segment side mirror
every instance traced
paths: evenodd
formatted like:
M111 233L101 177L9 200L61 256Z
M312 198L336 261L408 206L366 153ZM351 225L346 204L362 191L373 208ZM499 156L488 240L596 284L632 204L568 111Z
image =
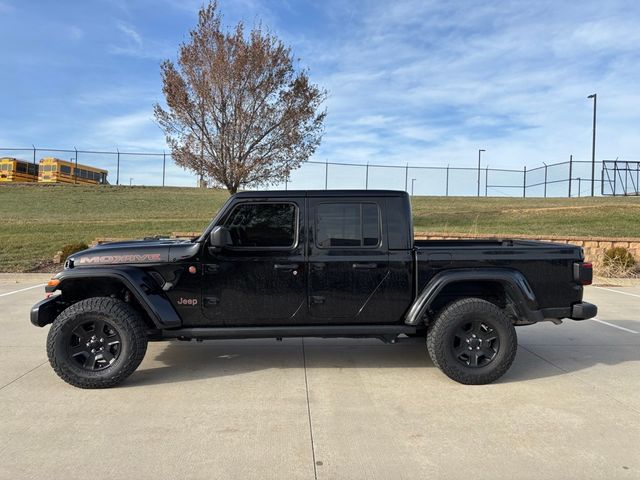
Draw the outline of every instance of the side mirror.
M232 244L230 233L227 227L221 226L217 226L213 228L210 234L210 247L218 251L227 246Z

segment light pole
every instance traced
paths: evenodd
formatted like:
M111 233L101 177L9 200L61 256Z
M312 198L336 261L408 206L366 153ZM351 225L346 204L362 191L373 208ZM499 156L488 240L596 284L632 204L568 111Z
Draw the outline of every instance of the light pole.
M587 99L593 99L593 118L592 141L592 164L591 187L591 196L594 197L595 187L595 154L596 132L596 121L597 99L597 94L595 93L588 96Z
M412 178L411 181L411 194L412 198L414 194L414 183L416 179L414 178Z
M481 178L480 180L481 172L481 153L487 151L483 149L479 149L478 152L478 167L477 188L477 196L480 197L480 190Z

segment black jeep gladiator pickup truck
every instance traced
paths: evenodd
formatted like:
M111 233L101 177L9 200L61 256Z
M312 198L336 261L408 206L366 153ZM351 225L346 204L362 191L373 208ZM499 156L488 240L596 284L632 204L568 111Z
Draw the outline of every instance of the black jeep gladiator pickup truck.
M368 190L364 191L314 191L244 192L231 196L201 236L193 241L157 239L103 244L72 255L46 287L48 297L31 308L31 323L41 327L51 324L46 347L51 365L62 380L81 388L101 388L114 386L133 373L143 359L148 341L172 339L187 340L270 337L376 337L393 344L399 335L426 336L427 351L436 366L449 377L464 384L486 384L506 373L516 355L517 341L514 327L548 320L559 324L563 318L582 320L596 316L596 306L582 301L583 285L591 284L592 265L584 262L582 249L571 245L506 239L414 241L410 200L405 192Z

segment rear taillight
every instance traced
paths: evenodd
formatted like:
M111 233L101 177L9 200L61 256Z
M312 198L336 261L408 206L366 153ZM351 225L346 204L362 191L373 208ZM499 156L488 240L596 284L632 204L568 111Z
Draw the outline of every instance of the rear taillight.
M573 272L574 276L574 280L578 283L582 285L588 285L592 284L593 276L593 268L592 263L588 262L582 262L578 263L574 263L574 268Z

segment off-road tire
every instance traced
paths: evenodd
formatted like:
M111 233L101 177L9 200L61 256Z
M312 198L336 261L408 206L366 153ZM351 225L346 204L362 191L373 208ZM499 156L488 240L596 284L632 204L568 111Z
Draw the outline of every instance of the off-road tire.
M80 301L67 308L54 320L47 339L47 352L50 364L59 377L71 385L85 389L108 388L119 384L135 371L143 359L147 349L147 338L145 325L143 319L131 306L120 300L107 297L95 297ZM93 322L104 322L107 333L117 334L119 342L117 356L113 355L114 359L111 364L104 365L105 361L101 357L102 366L95 370L85 368L70 354L70 342L79 340L73 334L79 327L83 328ZM94 333L90 329L86 335Z
M452 379L462 384L475 385L488 384L500 378L510 367L515 357L517 349L517 337L513 324L500 308L485 300L477 298L465 298L451 303L440 311L432 323L428 326L427 339L427 350L435 366ZM476 366L472 366L471 356L464 360L466 353L466 340L460 340L460 333L464 328L479 323L481 328L491 328L491 334L482 329L482 334L476 335L488 338L495 335L495 340L490 340L491 343L480 347L494 352L493 357L485 356L475 357ZM471 353L475 353L475 345ZM472 341L477 341L475 336Z

